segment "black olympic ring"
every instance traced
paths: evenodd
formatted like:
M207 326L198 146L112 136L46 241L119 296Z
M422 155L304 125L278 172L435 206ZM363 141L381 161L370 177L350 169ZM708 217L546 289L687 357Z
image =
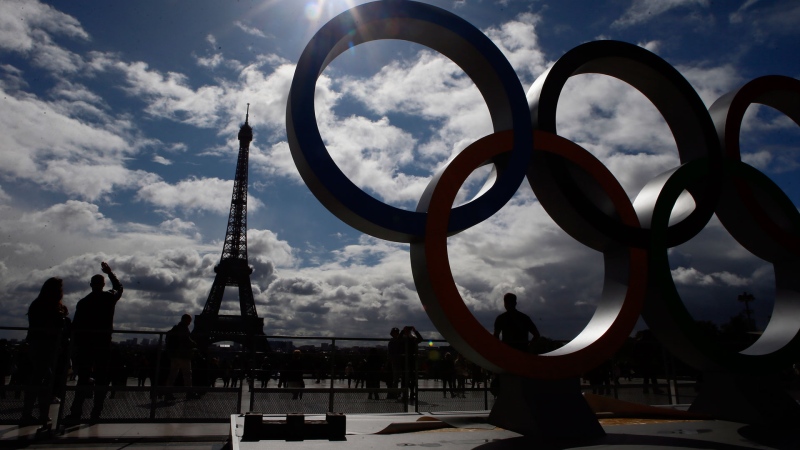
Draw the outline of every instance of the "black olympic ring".
M350 9L326 23L311 40L298 61L287 104L287 134L292 156L304 181L325 207L354 228L380 238L411 243L411 260L415 283L425 310L441 334L467 358L490 370L552 380L580 375L611 356L628 337L640 313L661 342L677 356L698 369L764 373L786 365L800 347L800 216L788 197L764 174L740 161L737 137L744 112L752 102L772 106L800 125L800 80L775 76L759 78L722 97L708 110L686 79L665 60L635 45L613 41L590 42L571 49L534 82L526 97L513 69L493 43L472 25L442 9L412 1L367 3ZM471 144L431 180L414 213L392 207L369 196L345 177L330 157L317 128L313 101L316 81L326 66L347 48L370 40L401 39L425 45L454 60L476 84L489 108L495 132ZM542 206L560 227L581 243L604 254L605 276L601 302L586 328L563 348L541 355L528 354L513 349L493 338L468 311L456 288L447 260L446 238L483 221L503 207L520 185L525 175ZM777 289L774 314L762 337L746 350L732 354L702 336L677 292L669 268L667 250L698 235L715 213L731 235L752 253L774 264ZM681 165L649 181L632 203L608 169L585 149L557 135L555 120L558 97L569 76L593 72L619 78L644 94L658 109L675 137ZM493 185L481 197L453 209L455 194L470 172L490 161L499 174Z

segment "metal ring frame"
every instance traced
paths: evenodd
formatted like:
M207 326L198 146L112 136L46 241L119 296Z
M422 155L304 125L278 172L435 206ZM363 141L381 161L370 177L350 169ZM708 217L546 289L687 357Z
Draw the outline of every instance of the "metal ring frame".
M364 3L330 20L311 40L299 59L287 104L287 134L292 156L303 179L320 202L344 222L365 233L388 240L411 243L411 260L415 283L426 312L445 339L469 359L492 371L543 379L557 379L578 376L610 357L630 334L640 313L659 339L675 355L699 369L748 373L773 371L789 363L800 347L800 216L782 190L760 172L740 161L738 137L744 112L753 102L771 106L800 124L800 80L776 76L758 78L719 99L708 111L687 80L667 62L641 47L617 41L595 41L573 48L537 79L526 96L510 64L492 42L475 27L447 11L426 4L406 1ZM333 162L321 138L314 113L314 90L320 74L331 61L351 46L378 39L401 39L425 45L452 59L473 80L487 102L495 132L471 144L434 177L413 212L386 205L355 186ZM604 254L605 274L603 291L597 310L584 330L564 347L542 355L525 354L502 343L481 326L462 301L449 267L446 238L488 219L512 197L526 176L541 205L559 226L579 242ZM667 250L696 236L715 213L731 235L752 253L774 264L777 288L774 314L762 337L745 350L733 354L703 336L683 304L670 274ZM618 182L596 158L577 144L557 135L555 118L559 95L569 76L591 72L615 77L638 89L661 113L675 137L681 165L650 180L632 204ZM477 199L453 209L454 197L469 174L489 161L499 173L493 185Z

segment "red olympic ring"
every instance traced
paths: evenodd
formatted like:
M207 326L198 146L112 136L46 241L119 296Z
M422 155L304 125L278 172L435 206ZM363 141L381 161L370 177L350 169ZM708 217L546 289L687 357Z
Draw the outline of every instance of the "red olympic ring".
M411 1L366 3L355 7L331 20L312 38L298 62L287 105L287 135L292 155L303 179L324 206L351 226L379 238L411 243L412 272L424 308L438 330L460 353L487 369L537 378L556 379L578 376L611 356L629 335L640 313L661 342L680 358L701 370L757 371L772 370L788 363L800 347L800 226L800 215L785 194L763 174L739 160L738 135L744 111L753 102L774 107L800 124L800 81L784 77L762 77L723 97L708 110L685 78L663 59L635 45L611 41L588 42L569 51L535 82L523 102L520 83L504 56L477 28L439 8ZM313 94L318 76L333 59L351 46L377 39L404 39L431 47L454 60L472 78L487 101L495 132L470 145L430 182L414 213L394 208L371 197L346 178L331 159L320 136L314 115ZM541 356L516 351L493 337L470 313L456 289L447 257L446 238L483 221L503 207L520 185L525 175L543 207L559 226L581 243L604 254L605 272L603 293L596 312L582 332L566 346ZM763 336L747 350L732 354L701 336L676 290L670 272L667 250L696 236L716 213L734 238L754 254L774 264L778 289L773 316ZM642 92L659 110L675 137L681 165L649 181L632 203L607 168L583 148L557 135L555 117L559 94L568 78L580 73L597 73L616 77ZM500 176L487 192L471 202L453 209L453 199L469 173L487 162L494 163Z
M421 203L420 207L428 211L424 241L411 243L412 268L417 289L426 312L442 335L468 359L494 372L508 372L533 378L558 379L577 376L607 359L618 349L629 335L639 316L645 293L647 273L647 258L644 250L631 247L607 246L604 252L606 268L603 295L598 308L589 323L580 334L565 346L543 355L525 353L508 346L492 336L472 315L461 298L449 268L446 241L450 213L454 198L465 179L486 160L507 151L512 145L511 132L500 132L480 139L463 150L445 169L428 204ZM639 225L633 206L622 188L607 168L588 152L573 142L547 132L535 131L534 136L534 150L563 158L581 169L603 187L623 223L633 228Z

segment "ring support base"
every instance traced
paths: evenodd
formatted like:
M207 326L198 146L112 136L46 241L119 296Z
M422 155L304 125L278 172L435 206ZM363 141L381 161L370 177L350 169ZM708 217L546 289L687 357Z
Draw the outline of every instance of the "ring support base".
M756 376L714 372L705 372L697 397L690 407L688 411L704 414L717 419L756 425L768 425L772 427L800 427L800 405L785 390L779 376Z
M488 419L490 424L527 436L537 437L547 441L586 439L601 437L605 434L594 413L582 395L578 378L562 380L537 380L511 375L499 375L499 393Z

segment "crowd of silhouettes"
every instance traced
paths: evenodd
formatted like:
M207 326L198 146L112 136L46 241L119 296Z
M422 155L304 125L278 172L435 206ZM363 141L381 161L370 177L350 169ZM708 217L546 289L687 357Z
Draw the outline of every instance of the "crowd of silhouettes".
M29 326L24 343L12 346L6 339L0 339L0 387L6 383L24 388L11 390L16 398L23 397L22 423L47 423L51 405L65 398L67 380L76 381L76 386L96 389L77 389L65 421L101 417L105 400L115 398L119 387L126 386L129 378L135 378L138 386L165 386L188 392L186 399L197 398L204 388L240 388L246 381L250 387L266 388L273 379L296 400L302 400L306 383L332 377L347 381L347 388L364 389L367 400L416 401L419 375L442 382L442 397L464 398L468 387L488 387L493 375L471 362L450 346L420 353L421 334L412 326L391 329L387 347L377 346L355 350L342 349L333 361L328 354L309 348L288 353L215 352L199 348L189 328L193 318L187 313L166 334L165 346L132 346L113 343L112 337L115 306L122 296L123 286L104 261L100 268L111 282L112 290L105 290L105 277L99 274L92 276L90 282L91 292L78 302L72 319L64 303L63 281L59 278L48 278L27 310ZM664 394L656 379L665 375L664 350L649 330L641 330L635 338L630 338L614 358L604 362L584 375L593 393L607 395L624 379L641 378L643 394ZM495 320L494 336L513 348L525 352L544 353L561 345L541 336L529 316L517 310L515 294L505 294L504 299L505 312ZM789 377L797 381L800 370L795 368ZM90 412L83 409L88 398L92 399ZM167 393L163 401L175 400ZM6 389L0 389L0 395L6 396Z

